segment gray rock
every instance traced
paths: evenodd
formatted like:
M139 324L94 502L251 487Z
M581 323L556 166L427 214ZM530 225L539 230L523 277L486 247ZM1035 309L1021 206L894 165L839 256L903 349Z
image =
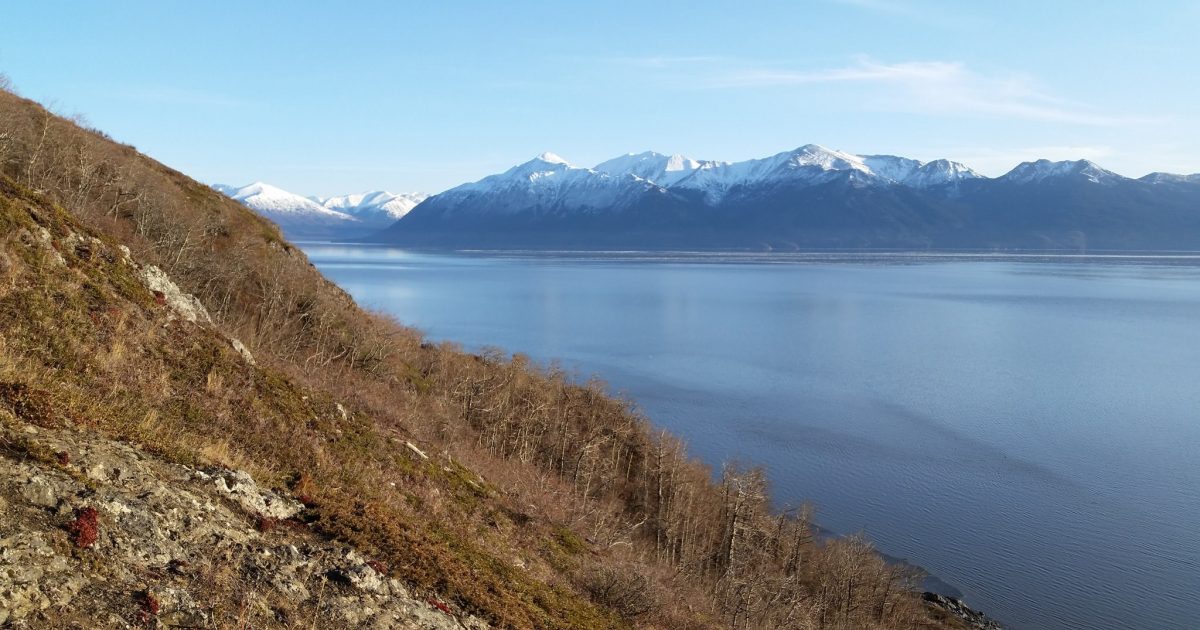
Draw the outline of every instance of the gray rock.
M66 627L57 616L68 610L73 619L88 619L97 627L128 627L139 594L149 590L159 604L156 626L213 628L221 624L212 602L235 609L245 593L254 593L247 614L258 617L253 627L286 627L268 606L283 605L294 618L322 627L483 629L488 626L470 617L461 620L427 604L428 595L411 593L405 584L380 574L359 551L306 534L305 530L280 527L266 533L247 526L248 515L288 518L301 508L298 502L258 486L247 472L223 470L199 471L168 463L126 444L67 428L42 430L36 438L48 448L71 452L83 475L74 478L61 469L34 460L0 457L0 627ZM72 548L64 526L84 502L100 511L100 542L84 554ZM59 508L54 515L46 509L52 498Z
M34 231L28 244L41 248L48 257L52 265L61 267L66 265L65 259L53 246L53 238L50 232L44 227L39 226Z
M375 593L388 594L389 588L382 575L368 564L366 559L356 551L350 549L345 556L346 566L340 572L345 576L350 585L359 590Z
M230 338L230 342L235 351L237 351L249 365L256 365L255 359L246 346L239 340L235 338Z
M44 478L39 476L36 476L29 479L20 491L25 500L34 505L46 508L55 508L59 502L58 493L54 485Z
M216 474L215 486L219 492L236 502L250 515L283 520L289 519L297 514L303 509L303 505L297 501L284 498L269 490L261 491L250 475L243 471L223 471Z
M929 606L942 610L959 619L971 630L1003 630L1002 626L982 613L970 608L960 599L926 591L922 596L923 601Z
M200 301L194 296L184 292L171 280L167 274L157 267L152 265L147 265L140 270L141 279L148 289L162 295L165 302L178 316L192 323L213 323L210 316Z

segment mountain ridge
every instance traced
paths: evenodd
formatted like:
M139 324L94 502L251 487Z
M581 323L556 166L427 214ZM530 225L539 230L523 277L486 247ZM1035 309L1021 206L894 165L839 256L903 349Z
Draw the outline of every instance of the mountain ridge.
M295 238L346 238L362 236L384 229L405 215L428 196L424 193L393 193L382 190L328 197L306 197L260 181L239 187L216 183L211 185L213 189L237 201L279 225L286 235Z
M557 156L552 161L536 158L500 173L430 196L398 222L368 240L411 247L464 248L604 249L609 248L756 250L817 248L972 249L1200 249L1200 194L1200 177L1157 174L1134 180L1084 160L1022 162L1000 177L985 177L964 164L942 159L927 162L891 155L857 155L810 144L766 157L730 163L653 152L631 153L588 167L576 166Z
M986 177L965 164L942 158L927 162L888 154L856 154L809 144L761 158L730 162L648 151L624 154L587 168L548 151L506 170L434 195L377 191L329 197L305 197L259 182L243 187L213 186L278 224L292 237L391 242L412 247L489 247L580 248L613 247L747 249L822 247L949 248L988 249L1024 248L1077 249L1091 229L1086 220L1069 228L1058 222L1057 233L1047 233L1044 225L1024 225L1025 235L1012 234L1013 226L989 225L987 234L963 235L960 224L981 218L976 208L1016 203L1043 208L1045 217L1064 210L1063 203L1087 197L1100 211L1111 203L1084 188L1066 192L1061 186L1101 185L1118 198L1142 197L1129 211L1190 203L1180 199L1200 184L1200 174L1180 175L1157 172L1133 180L1086 160L1034 160L1022 162L1000 176ZM1163 246L1154 239L1136 237L1125 243L1108 234L1099 242L1115 248ZM808 226L794 214L814 214ZM1150 187L1132 194L1127 190L1140 184ZM788 216L767 217L770 208ZM836 235L822 228L838 223ZM1172 236L1170 247L1180 247L1180 239ZM1105 223L1134 216L1104 218Z

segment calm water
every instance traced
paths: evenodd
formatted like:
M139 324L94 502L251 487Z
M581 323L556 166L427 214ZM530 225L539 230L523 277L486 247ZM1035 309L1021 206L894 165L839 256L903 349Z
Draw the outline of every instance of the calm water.
M684 437L694 453L712 463L735 458L767 467L778 503L815 502L822 525L842 533L864 531L887 553L918 563L962 591L967 601L1015 628L1196 628L1200 611L1200 259L1025 259L835 256L684 258L621 256L424 255L385 249L310 245L311 260L364 304L393 313L436 339L457 340L469 348L493 345L597 374L636 402L654 422Z

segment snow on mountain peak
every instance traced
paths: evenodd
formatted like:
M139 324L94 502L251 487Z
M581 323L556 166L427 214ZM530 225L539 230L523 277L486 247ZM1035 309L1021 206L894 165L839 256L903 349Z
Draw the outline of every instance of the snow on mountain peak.
M1072 161L1052 161L1045 159L1040 159L1030 162L1024 162L1018 165L1001 178L1015 183L1024 184L1041 181L1050 178L1078 175L1094 183L1110 183L1121 176L1105 169L1088 160L1083 159Z
M824 170L856 170L870 172L862 157L840 151L828 149L820 145L812 144L807 144L791 152L789 163L798 166L817 166Z
M345 213L360 219L396 220L404 216L430 195L423 193L393 193L386 191L373 191L369 192L324 198L318 197L311 198L327 209Z
M567 160L556 154L551 152L544 152L538 155L536 159L545 162L553 164L560 164L570 166L570 164Z
M657 188L654 184L632 173L624 172L610 172L572 165L558 155L545 153L535 158L499 174L489 176L475 182L460 185L436 196L441 201L487 198L487 212L501 214L518 212L531 208L594 211L623 207L638 193Z
M304 197L263 182L255 182L245 186L237 187L215 184L211 187L241 203L257 213L276 222L290 238L332 238L359 236L382 230L404 216L429 196L423 193L393 193L385 191L376 191L331 197Z
M679 154L673 154L665 161L664 170L668 172L687 171L694 170L701 167L702 163Z
M890 155L869 155L862 157L862 161L872 174L897 183L905 183L919 169L925 164L917 160Z
M679 179L674 185L683 188L701 191L710 203L717 203L736 187L748 187L786 183L793 185L814 185L829 181L842 172L858 172L869 176L871 172L861 157L812 144L764 158L733 163L721 162L708 162Z
M902 183L914 188L925 188L950 184L956 184L961 181L975 179L981 179L985 177L963 164L944 159L939 159L924 164L917 162L918 166L903 179Z
M598 164L593 170L615 176L632 175L662 187L673 186L697 170L713 168L725 164L719 162L695 160L679 154L667 155L651 151L636 154L627 154Z
M274 198L282 198L291 196L293 194L284 190L266 183L258 181L236 189L236 196L247 197L257 195Z
M331 210L312 200L260 181L237 188L226 186L215 187L220 191L254 210L264 214L285 215L310 215L354 222L354 218L344 213Z
M1153 184L1200 184L1200 173L1187 175L1162 172L1154 172L1140 178L1141 181Z
M946 160L936 160L927 164L913 159L887 155L861 156L811 143L770 157L739 162L696 161L677 154L670 156L651 151L620 156L597 165L594 170L613 175L630 174L663 187L700 191L711 202L718 202L735 187L787 182L791 185L815 185L845 176L855 185L888 184L902 184L917 188L925 188L956 183L962 180L980 178L979 174L964 165Z

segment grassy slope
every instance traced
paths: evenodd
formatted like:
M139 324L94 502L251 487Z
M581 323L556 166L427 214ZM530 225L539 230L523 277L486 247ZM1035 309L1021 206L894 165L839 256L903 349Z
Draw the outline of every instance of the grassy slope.
M805 522L769 515L760 476L729 473L719 485L670 438L653 436L644 421L594 385L574 386L565 375L534 370L518 358L481 357L426 343L413 331L361 311L345 293L324 279L269 223L197 182L9 93L0 96L0 225L6 235L0 293L0 393L11 410L39 422L80 424L155 450L177 461L218 463L250 470L259 480L304 497L313 529L354 544L387 564L393 573L503 627L657 627L941 627L907 590L909 580L858 543L815 544ZM159 264L212 311L216 327L164 322L167 314L114 252L117 242L129 244L137 258ZM21 239L45 227L67 264L59 268L36 256ZM259 364L250 366L231 348L228 334L248 342ZM104 248L75 248L71 232L100 234ZM406 442L430 454L422 459Z
M45 425L75 424L138 443L183 464L226 459L232 449L245 466L281 488L291 486L313 506L308 515L318 529L372 551L403 576L501 624L522 627L619 627L615 618L568 591L532 578L482 551L487 548L508 548L510 544L473 525L470 513L484 510L497 519L514 510L476 475L460 465L436 458L424 460L359 413L344 418L328 395L301 387L274 369L248 365L218 330L169 318L169 307L159 304L112 241L71 247L73 234L88 234L69 214L5 180L0 180L0 230L8 235L2 266L8 285L0 294L0 328L4 340L0 377L0 402L23 418ZM402 505L435 494L451 497L443 519L418 518ZM561 550L553 531L528 531L550 553ZM49 249L36 246L41 228L52 236ZM56 264L55 251L67 264Z

